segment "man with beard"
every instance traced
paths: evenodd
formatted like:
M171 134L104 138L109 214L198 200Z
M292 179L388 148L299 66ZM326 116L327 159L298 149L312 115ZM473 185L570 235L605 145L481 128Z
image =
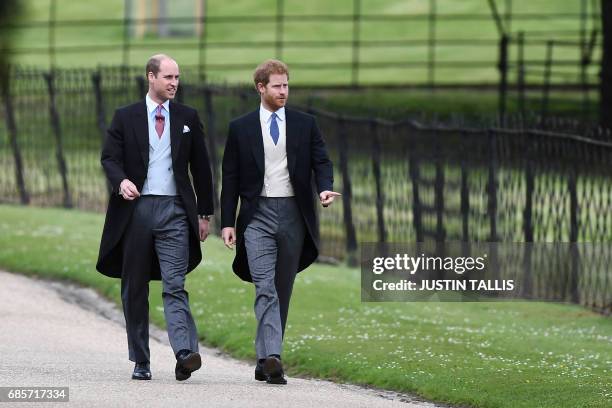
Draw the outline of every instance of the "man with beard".
M222 238L229 249L237 242L237 250L233 265L234 272L244 280L255 284L255 312L258 324L255 343L257 360L254 379L275 384L286 384L281 361L282 344L294 280L297 273L310 265L318 256L318 241L311 177L314 173L320 203L327 208L339 194L333 191L333 171L318 126L312 116L285 107L289 91L287 66L279 60L267 60L258 66L254 74L254 84L260 96L259 109L231 121L222 164L222 190L221 199L222 221ZM237 222L235 216L239 197L240 209Z
M138 380L151 380L149 345L148 292L150 280L162 280L162 296L169 339L176 358L175 378L180 381L187 380L201 365L196 328L189 306L187 293L184 288L186 274L197 266L202 258L200 244L208 235L209 221L213 211L212 177L204 140L203 128L196 111L189 107L173 102L179 83L179 69L177 63L165 54L151 56L146 66L149 89L144 100L117 110L108 131L102 152L101 163L112 188L101 242L97 270L108 276L121 278L121 295L128 339L129 359L135 362L132 378ZM191 184L189 172L194 180Z

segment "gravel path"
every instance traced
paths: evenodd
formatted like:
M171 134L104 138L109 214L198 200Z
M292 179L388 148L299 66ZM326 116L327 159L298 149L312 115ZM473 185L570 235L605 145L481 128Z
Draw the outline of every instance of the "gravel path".
M151 328L152 381L135 381L130 379L133 364L127 359L126 340L122 315L115 305L96 294L93 290L55 282L42 281L0 271L0 386L69 386L70 403L14 404L21 407L34 405L49 406L123 407L134 406L165 408L175 406L240 407L262 406L281 407L405 407L433 407L437 406L405 395L311 379L288 378L288 386L270 385L254 381L252 365L227 357L214 349L202 347L203 367L188 380L180 383L174 379L174 358L165 332L155 327Z

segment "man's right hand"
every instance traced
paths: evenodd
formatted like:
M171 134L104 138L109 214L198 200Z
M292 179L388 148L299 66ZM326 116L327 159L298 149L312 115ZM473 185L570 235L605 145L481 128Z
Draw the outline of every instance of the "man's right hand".
M136 186L128 179L124 179L120 184L119 189L119 194L126 200L133 200L139 197L140 194Z
M222 236L224 243L227 248L232 249L232 248L236 241L235 228L231 227L226 227L222 229Z

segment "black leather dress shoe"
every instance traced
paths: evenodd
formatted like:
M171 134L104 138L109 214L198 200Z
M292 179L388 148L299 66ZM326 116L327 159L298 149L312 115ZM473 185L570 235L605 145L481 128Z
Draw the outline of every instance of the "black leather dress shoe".
M284 377L284 372L282 366L281 360L274 356L269 356L265 361L263 367L263 372L266 378L266 382L270 384L279 384L283 385L288 383Z
M177 361L175 369L175 376L177 381L183 381L190 378L192 372L198 370L201 366L201 358L198 353L185 350L181 350L177 355Z
M152 377L150 369L150 365L147 361L142 363L136 363L135 366L132 376L132 379L139 380L151 380Z
M266 381L266 376L265 376L263 371L263 367L265 360L266 359L260 359L259 361L258 359L255 369L255 380L260 381Z

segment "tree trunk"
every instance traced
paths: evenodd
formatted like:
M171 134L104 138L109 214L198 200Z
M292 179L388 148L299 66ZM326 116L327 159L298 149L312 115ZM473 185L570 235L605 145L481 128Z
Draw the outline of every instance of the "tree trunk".
M601 0L601 14L602 22L603 48L600 78L600 121L601 125L608 128L612 128L612 0Z
M23 4L17 0L2 0L0 3L0 26L4 27L8 24L13 24L18 23L24 8ZM12 54L9 53L14 36L14 30L3 30L0 36L0 72L6 73L6 70L9 63L9 59ZM3 74L0 79L3 83L9 79Z

